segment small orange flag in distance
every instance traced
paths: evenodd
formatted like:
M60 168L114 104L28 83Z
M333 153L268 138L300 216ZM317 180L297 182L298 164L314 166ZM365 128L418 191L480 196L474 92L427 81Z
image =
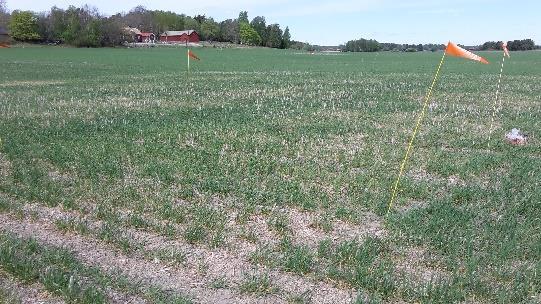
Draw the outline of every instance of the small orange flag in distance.
M507 48L507 42L503 42L502 44L502 48L504 52L504 55L508 57L509 58L510 58L510 54Z
M190 57L196 60L200 60L200 58L198 58L190 49L188 52L189 57Z
M489 64L489 62L485 59L484 58L464 49L451 42L449 42L446 48L445 52L450 55L458 57L460 57L480 62L485 64Z

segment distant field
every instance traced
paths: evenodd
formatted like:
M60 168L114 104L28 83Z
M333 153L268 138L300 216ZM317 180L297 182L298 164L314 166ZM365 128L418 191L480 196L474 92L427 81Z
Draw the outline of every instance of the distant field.
M392 213L385 217L391 189L424 96L442 53L380 53L312 55L293 51L258 49L193 49L202 61L192 63L192 73L186 74L186 49L118 49L14 48L0 51L0 301L61 301L87 303L258 303L385 303L408 302L439 303L540 303L541 293L541 52L513 53L505 67L499 106L489 142L489 131L501 57L499 52L481 53L493 64L487 65L447 57ZM528 146L516 147L504 143L503 135L516 126L531 136Z

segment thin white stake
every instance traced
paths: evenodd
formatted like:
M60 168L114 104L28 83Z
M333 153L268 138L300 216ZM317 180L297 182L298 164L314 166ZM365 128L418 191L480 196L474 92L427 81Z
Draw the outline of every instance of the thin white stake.
M505 54L504 52L502 59L500 72L497 87L497 91L496 91L494 103L492 115L491 122L489 130L488 146L490 149L490 141L496 113L496 112L500 110L502 105L501 101L499 101L499 94L501 83L501 82L505 60Z
M190 59L189 52L190 52L188 48L187 50L187 63L188 73L190 70Z

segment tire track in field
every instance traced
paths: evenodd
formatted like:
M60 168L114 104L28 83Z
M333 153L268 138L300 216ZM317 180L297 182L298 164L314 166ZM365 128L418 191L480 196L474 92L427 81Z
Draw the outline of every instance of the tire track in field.
M1 228L24 238L33 238L45 245L59 247L67 249L75 255L82 263L92 266L96 266L106 273L118 272L126 276L135 282L140 282L146 285L153 285L165 290L172 291L192 298L198 302L205 303L216 303L223 300L240 303L254 303L256 299L243 299L236 297L230 290L210 290L201 285L196 277L191 273L174 269L144 260L128 256L104 245L91 238L70 234L64 234L58 231L49 223L40 219L32 221L26 219L19 221L0 213Z
M224 250L211 251L190 245L177 240L169 241L158 235L134 230L137 239L146 243L145 249L151 249L157 246L164 248L172 246L182 247L188 254L188 267L174 267L158 262L150 262L142 257L130 256L116 252L109 246L89 237L63 233L58 231L50 221L60 216L59 208L51 208L40 206L39 208L31 207L27 209L35 211L39 209L39 218L33 221L27 220L18 221L4 214L0 214L3 229L11 231L22 237L32 237L45 244L69 249L85 264L97 266L106 272L118 271L130 278L168 290L174 291L193 298L196 302L207 303L276 303L285 302L288 297L283 294L297 295L309 293L313 301L319 303L350 303L354 297L354 291L336 288L330 284L323 282L314 282L298 276L274 270L261 269L236 256ZM278 295L270 295L258 297L250 294L242 294L228 285L235 287L241 284L244 278L243 274L261 272L268 273L272 281L282 293ZM213 279L225 278L228 286L222 289L215 289L208 287ZM205 265L207 275L201 274L198 265Z
M43 241L45 235L51 228L46 224L42 224L35 222L30 223L29 228L24 225L28 225L27 221L18 222L17 220L10 219L6 221L7 215L3 214L0 214L0 232L9 232L13 233L19 237L28 238L33 238L46 245L50 245L67 249L73 252L67 243L63 245L57 242ZM47 295L48 293L41 285L40 283L35 283L31 285L24 287L21 286L22 293L25 297L28 295L32 297L26 303L65 303L65 301L55 296L50 296L52 300L40 299L41 295ZM110 303L119 303L142 304L149 302L137 296L122 293L111 288L108 288L102 291L104 291ZM37 229L40 231L34 231L31 229ZM107 273L107 269L102 270ZM0 270L0 280L2 273ZM24 304L25 303L24 299L22 299Z
M10 293L9 296L13 296L15 299L20 300L20 304L33 304L37 303L48 304L62 304L66 302L61 299L51 294L39 283L34 283L30 285L24 284L9 274L4 271L0 268L0 288Z

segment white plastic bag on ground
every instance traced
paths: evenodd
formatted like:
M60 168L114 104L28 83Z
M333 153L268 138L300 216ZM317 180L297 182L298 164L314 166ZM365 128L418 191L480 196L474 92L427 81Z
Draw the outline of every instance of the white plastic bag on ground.
M507 141L511 144L516 145L523 145L527 143L527 135L523 134L520 130L520 129L513 128L511 131L512 132L507 133L505 137Z

